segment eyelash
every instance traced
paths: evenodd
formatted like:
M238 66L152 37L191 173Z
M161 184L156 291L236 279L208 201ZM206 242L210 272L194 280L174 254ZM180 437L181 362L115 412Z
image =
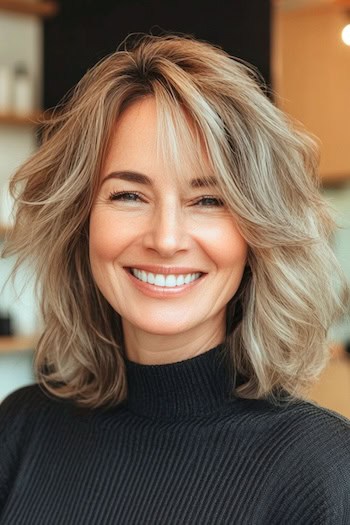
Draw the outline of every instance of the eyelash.
M137 192L129 192L123 191L125 192L111 192L109 196L110 201L111 200L125 200L120 198L126 195L135 195L140 199L142 198L140 194ZM220 199L216 197L210 196L205 196L201 197L197 202L197 203L202 201L205 199L209 199L217 201L218 204L211 204L207 207L222 207L224 206L224 202ZM136 201L132 199L131 201L136 202Z

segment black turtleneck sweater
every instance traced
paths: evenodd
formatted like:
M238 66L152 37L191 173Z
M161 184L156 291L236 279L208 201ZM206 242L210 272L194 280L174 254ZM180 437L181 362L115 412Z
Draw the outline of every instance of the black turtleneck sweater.
M264 400L246 400L229 396L231 382L222 344L196 357L176 363L163 365L142 365L127 361L128 399L113 409L80 409L70 401L62 401L45 393L39 385L24 387L9 395L0 406L0 524L7 525L209 524L262 525L350 525L350 421L334 412L304 401L277 407Z

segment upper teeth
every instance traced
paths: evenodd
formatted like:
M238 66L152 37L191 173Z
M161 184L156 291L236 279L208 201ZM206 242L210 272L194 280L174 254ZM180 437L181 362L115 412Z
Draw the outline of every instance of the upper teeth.
M142 281L159 286L168 287L180 286L184 284L188 284L201 276L201 273L192 273L180 275L176 275L172 274L171 275L155 274L134 268L130 268L133 275Z

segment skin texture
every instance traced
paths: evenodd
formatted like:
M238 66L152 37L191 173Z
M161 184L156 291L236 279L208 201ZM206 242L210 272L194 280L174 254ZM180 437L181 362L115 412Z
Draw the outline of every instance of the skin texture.
M176 362L193 357L210 349L224 340L226 306L239 287L247 258L248 245L237 229L234 219L225 206L218 206L219 195L215 187L205 188L190 188L189 179L200 177L202 173L194 173L184 166L188 187L184 188L169 165L165 167L156 155L157 121L155 101L151 96L133 103L118 120L101 176L101 183L91 212L89 245L91 266L94 279L101 292L122 319L125 347L129 359L142 364L163 364ZM195 286L180 297L149 297L134 286L123 267L136 267L143 264L191 267L208 274ZM107 177L111 172L122 170L138 172L150 177L154 187ZM111 194L122 191L139 193L139 197L130 194L118 200L111 198ZM217 198L204 200L205 196Z

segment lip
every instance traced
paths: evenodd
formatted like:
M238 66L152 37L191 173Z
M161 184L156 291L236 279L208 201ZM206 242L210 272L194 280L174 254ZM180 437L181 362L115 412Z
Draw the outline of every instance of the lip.
M194 273L207 273L195 268L188 267L168 266L144 265L138 265L131 267L123 267L128 270L134 268L157 274L172 275L170 274L176 275Z
M207 274L203 274L197 279L188 284L183 285L174 287L166 287L153 285L142 281L138 279L125 266L124 270L134 286L143 293L151 297L158 298L177 297L186 294L201 283Z

